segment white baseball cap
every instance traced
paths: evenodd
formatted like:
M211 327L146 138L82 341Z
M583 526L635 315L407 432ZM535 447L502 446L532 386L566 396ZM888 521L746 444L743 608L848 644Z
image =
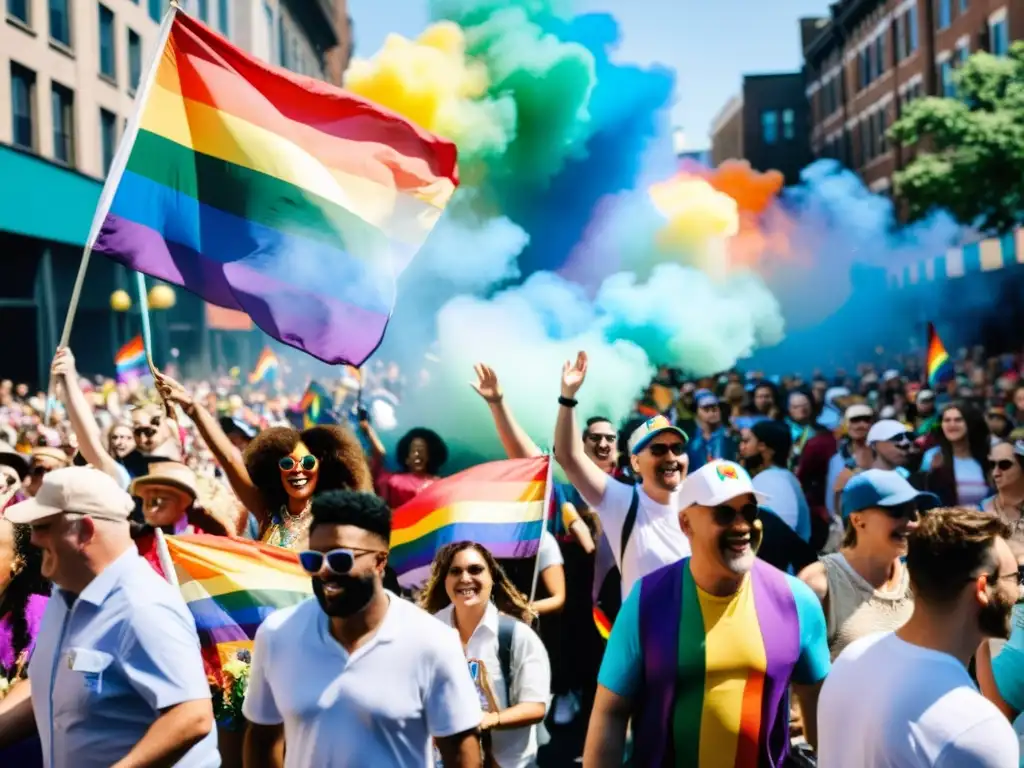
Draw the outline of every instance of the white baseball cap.
M680 509L685 509L695 505L711 507L722 505L739 496L752 493L760 504L769 497L754 489L750 475L740 465L730 461L717 460L708 463L695 472L687 476L680 491L679 504Z
M135 506L133 499L112 477L95 468L74 466L51 471L45 477L35 497L9 507L3 515L14 524L27 524L65 513L76 513L113 521L127 521Z
M870 405L860 403L849 405L844 414L844 419L848 422L854 418L874 417L874 412Z
M882 419L874 424L869 431L866 439L867 445L872 445L879 442L888 442L899 436L907 435L909 431L906 425L894 419Z

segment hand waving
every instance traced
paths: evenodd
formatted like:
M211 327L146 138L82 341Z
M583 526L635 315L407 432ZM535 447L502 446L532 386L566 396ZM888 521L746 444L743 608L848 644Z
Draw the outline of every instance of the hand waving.
M161 397L165 402L170 403L177 404L187 411L193 404L193 398L184 387L179 383L165 374L157 372L155 376L156 387Z
M563 366L561 382L561 395L566 398L573 399L585 380L588 362L587 356L584 351L580 351L577 355L575 362L570 361L566 361Z
M495 404L501 401L503 395L497 375L493 369L482 363L478 363L473 367L477 377L477 382L470 382L472 387L484 400L490 404Z

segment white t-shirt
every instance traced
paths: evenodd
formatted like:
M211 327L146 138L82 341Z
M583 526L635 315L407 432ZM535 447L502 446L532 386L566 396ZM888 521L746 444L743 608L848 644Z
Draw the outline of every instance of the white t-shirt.
M621 573L622 596L624 600L638 579L664 566L674 563L692 554L690 544L679 523L678 492L673 493L667 506L657 503L646 494L640 486L631 486L609 478L604 496L597 505L587 500L599 517ZM636 519L626 548L624 562L619 562L623 528L635 487L640 495Z
M953 656L907 643L890 632L869 635L850 644L835 661L821 691L818 707L819 764L831 768L1017 768L1019 759L1018 739L1006 717L977 691L964 666Z
M810 510L803 491L795 475L788 470L777 466L772 466L756 474L752 479L753 488L766 497L764 505L779 517L805 541L809 541L811 530Z
M545 570L553 566L564 565L564 559L555 536L548 531L544 531L540 540L537 558L537 572L541 573Z
M512 637L511 657L512 699L515 703L543 703L546 709L550 701L551 680L550 662L541 638L526 624L517 621ZM466 649L466 657L483 662L490 680L493 694L500 710L508 709L509 705L498 653L499 614L494 604L489 604L482 620L471 637ZM526 768L535 764L538 749L536 725L512 730L493 730L491 734L493 755L500 768ZM452 615L454 608L450 605L434 615L447 626L453 626Z
M329 634L328 618L314 598L271 614L256 631L249 685L243 707L244 716L253 723L267 725L285 724L286 768L353 768L432 765L431 737L451 736L477 727L482 719L479 702L457 634L417 607L388 592L391 604L375 635L351 655Z

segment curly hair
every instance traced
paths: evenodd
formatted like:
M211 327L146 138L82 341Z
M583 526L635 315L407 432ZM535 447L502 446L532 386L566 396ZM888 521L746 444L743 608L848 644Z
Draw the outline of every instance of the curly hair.
M0 598L0 617L10 614L12 627L12 641L15 658L15 668L8 670L0 668L0 676L8 679L18 672L18 658L31 644L30 630L26 614L26 608L31 595L48 595L50 592L49 583L41 576L42 551L30 544L31 526L11 524L13 531L13 547L15 560L21 566Z
M338 425L312 427L302 432L290 427L275 427L263 430L248 445L243 455L246 468L253 483L263 494L268 510L277 510L287 502L287 495L282 484L278 462L293 451L301 440L320 463L316 492L346 489L373 492L372 479L361 444L351 431Z
M411 448L412 442L416 439L423 439L427 446L427 456L426 473L436 475L447 460L448 456L448 449L443 439L435 431L425 428L417 427L408 431L398 442L396 449L396 454L401 473L407 471L406 464Z
M431 614L435 614L446 607L451 603L445 588L445 582L455 556L460 552L470 549L477 551L484 560L493 581L492 598L498 611L528 624L537 617L530 605L527 597L516 588L489 550L480 544L469 541L449 543L437 553L432 564L430 576L419 598L419 606Z

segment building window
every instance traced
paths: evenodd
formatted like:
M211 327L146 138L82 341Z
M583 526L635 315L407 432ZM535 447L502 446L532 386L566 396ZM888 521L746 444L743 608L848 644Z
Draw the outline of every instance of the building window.
M286 26L283 19L277 26L277 51L279 59L279 64L283 67L290 69L294 69L294 62L290 54L290 46L289 48Z
M919 44L918 10L916 4L908 10L906 15L908 35L908 56L918 50Z
M1007 22L1005 17L997 21L990 21L989 26L990 50L993 55L1000 56L1008 55L1009 43Z
M103 172L105 176L109 171L113 162L117 144L117 116L113 113L101 108L100 113L101 141Z
M30 8L31 4L30 0L6 0L6 11L8 16L16 19L26 25L30 25Z
M51 39L68 47L71 47L71 27L69 15L69 4L68 0L49 0L49 31Z
M209 7L208 0L197 0L197 14L201 21L208 24L209 18Z
M779 130L778 123L778 111L770 110L762 113L761 117L762 129L762 138L765 144L773 144L777 143Z
M784 140L793 140L796 134L795 119L795 114L793 109L784 109L782 112L782 135Z
M100 74L116 80L116 62L114 30L115 26L114 13L104 5L99 4L99 22Z
M51 99L53 128L54 158L59 161L73 166L75 162L74 147L74 95L71 90L53 81L51 85Z
M969 0L959 0L959 13L964 14L969 8Z
M129 77L129 89L133 92L139 87L142 71L142 43L141 38L134 30L128 29L127 41L128 51Z
M35 138L35 93L36 77L33 71L19 65L12 61L10 65L12 109L13 144L24 149L34 150L36 145Z
M876 39L874 46L876 61L875 70L876 76L880 76L885 70L885 53L884 36L880 35Z
M148 0L148 11L151 19L159 23L162 19L165 4L167 0Z
M939 80L941 92L944 97L951 97L955 96L955 87L953 81L953 68L950 60L945 60L939 66Z
M957 66L961 66L966 63L969 58L971 53L970 48L970 42L964 42L957 47Z
M951 22L951 6L952 0L936 0L938 6L936 15L937 27L941 30L947 28Z
M230 29L229 0L218 0L218 21L220 30L226 37L230 37Z

